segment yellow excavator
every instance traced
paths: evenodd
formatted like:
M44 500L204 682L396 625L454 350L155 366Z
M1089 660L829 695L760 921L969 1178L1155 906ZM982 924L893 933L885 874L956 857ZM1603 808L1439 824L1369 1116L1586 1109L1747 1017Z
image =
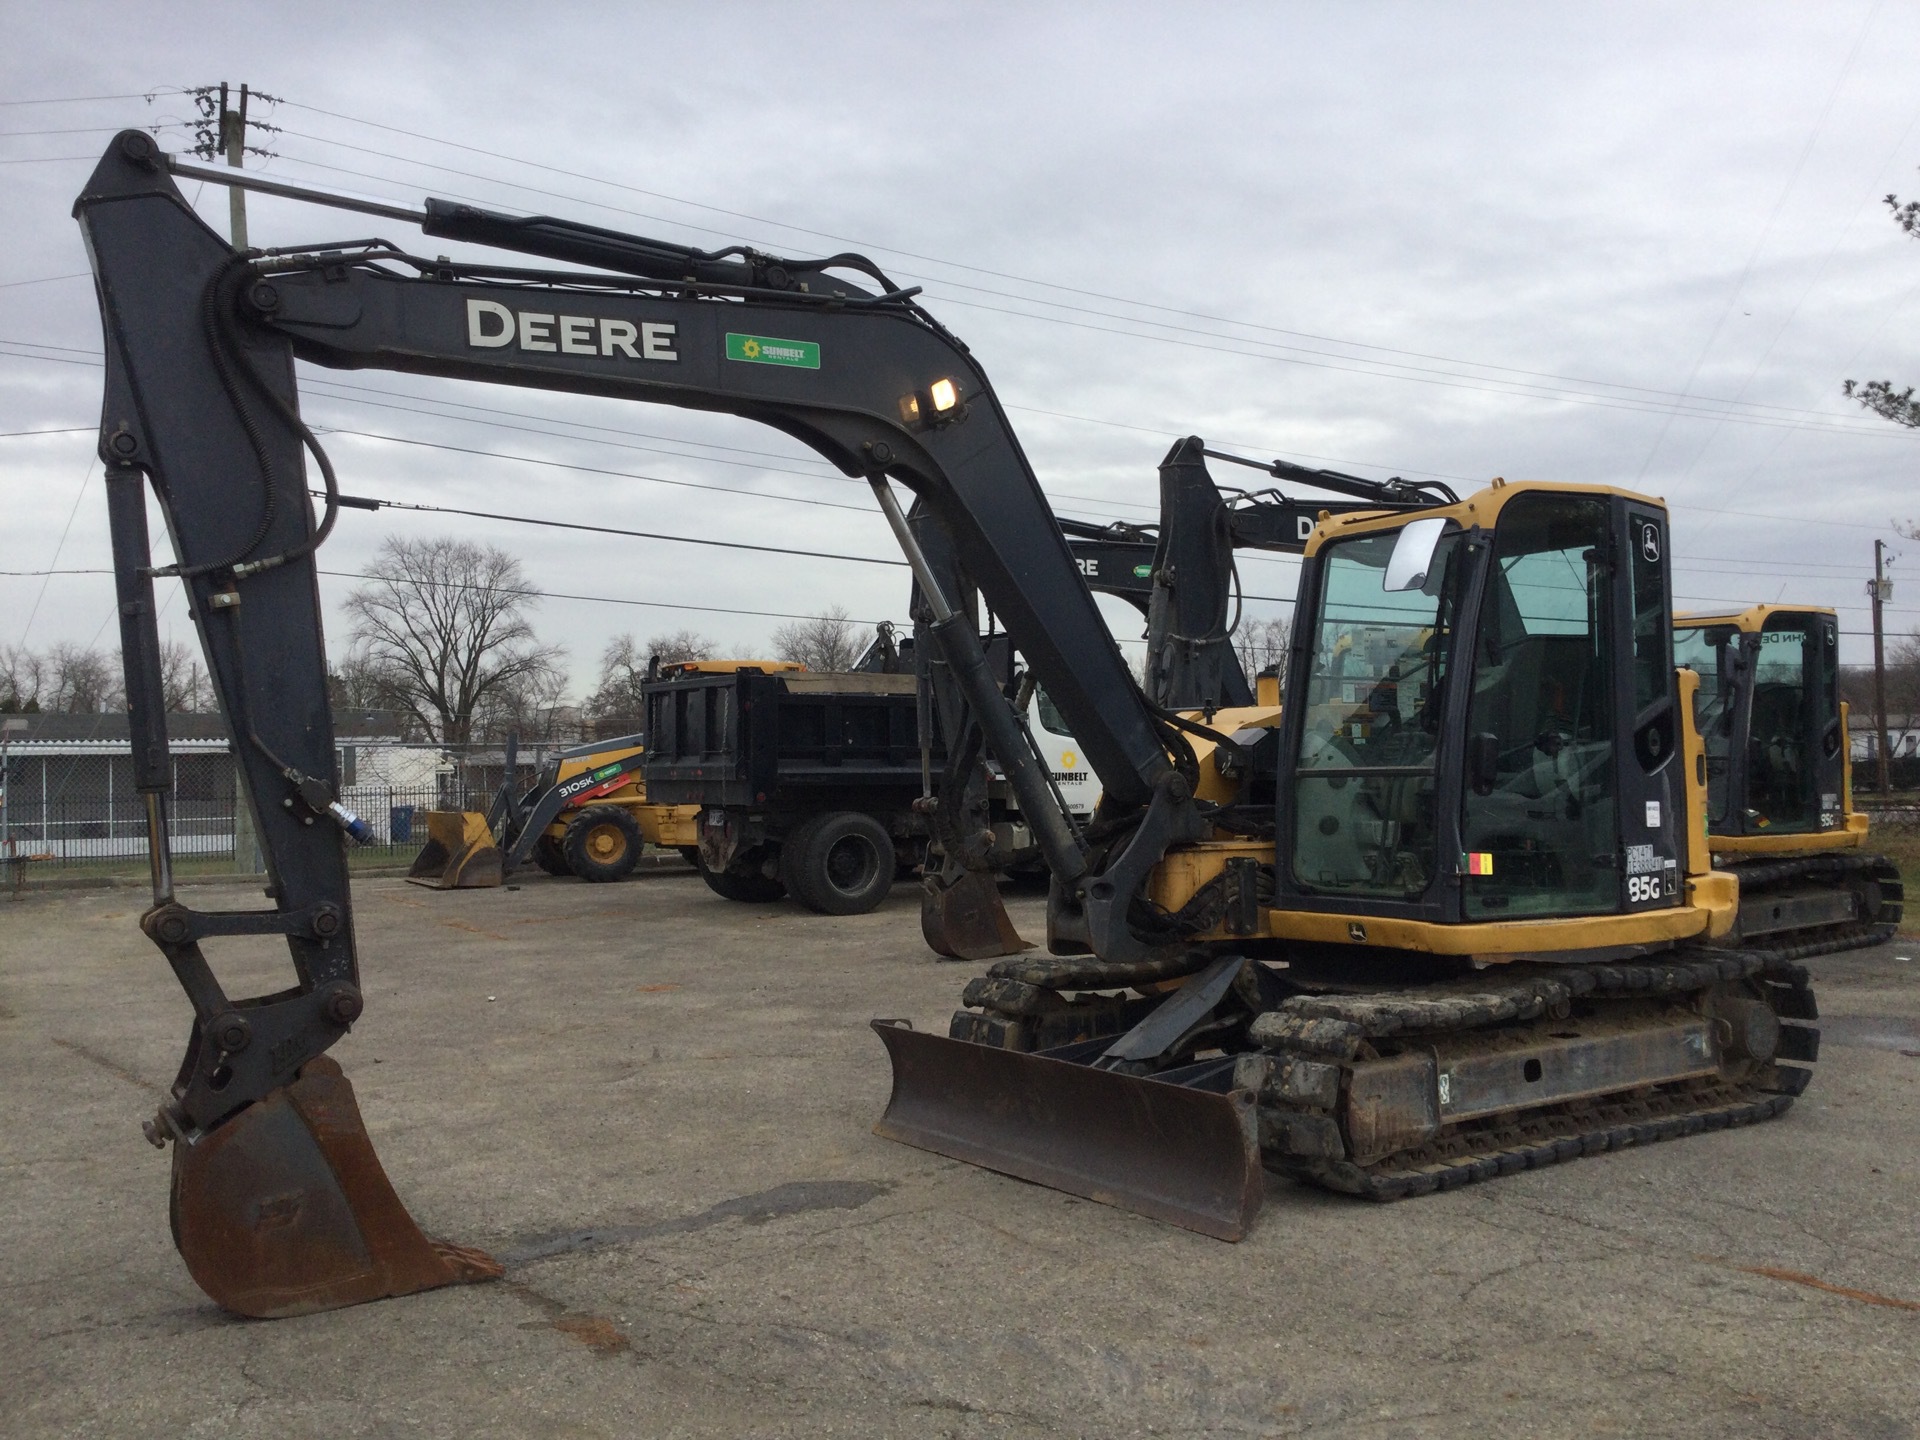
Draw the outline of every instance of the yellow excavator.
M1694 722L1695 672L1674 665L1666 511L1657 499L1606 487L1500 482L1463 497L1434 482L1315 482L1368 505L1318 520L1307 540L1283 703L1177 712L1144 693L1110 633L978 358L882 269L858 255L780 259L741 246L710 252L544 216L505 216L433 199L420 210L332 195L165 155L144 131L112 140L75 205L95 275L106 353L101 435L136 784L146 801L155 901L140 922L182 986L194 1018L181 1067L147 1134L171 1153L173 1239L198 1285L241 1315L289 1316L501 1274L490 1256L422 1235L384 1175L332 1048L364 1011L345 845L365 827L340 804L315 569L341 503L331 460L298 411L295 365L389 369L725 412L776 427L868 485L920 588L927 637L965 701L1050 871L1046 953L1003 958L967 985L946 1035L875 1020L894 1069L882 1134L1230 1239L1246 1233L1265 1192L1264 1168L1382 1200L1781 1114L1811 1080L1817 1012L1807 973L1783 955L1737 943L1739 880L1711 867L1707 756ZM202 912L174 893L166 811L169 777L154 587L184 583L272 875L269 909ZM175 177L266 190L573 267L513 267L413 254L386 240L236 253L192 211ZM982 648L977 622L929 564L893 487L912 491L1060 714L1103 792L1090 821L1063 805ZM229 996L201 950L208 937L285 945L298 983L266 995ZM176 558L156 566L145 529L149 488L165 513ZM319 514L308 499L307 457L322 479Z
M1191 799L1202 821L1160 848L1127 919L1132 936L1159 938L1158 955L1116 963L1056 897L1051 956L1004 959L968 987L946 1038L875 1022L895 1061L895 1092L880 1133L1232 1239L1245 1232L1262 1199L1261 1167L1379 1200L1420 1194L1624 1146L1776 1116L1811 1078L1817 1012L1806 972L1781 954L1740 944L1740 882L1713 867L1707 829L1708 756L1693 723L1697 674L1673 663L1665 508L1655 499L1608 488L1497 482L1479 493L1322 518L1306 547L1284 703L1183 716L1170 787Z
M1734 611L1683 613L1676 617L1675 657L1699 676L1695 715L1706 755L1708 843L1717 867L1739 878L1741 900L1737 932L1743 944L1797 957L1882 943L1895 934L1903 912L1903 881L1893 861L1868 849L1869 816L1854 807L1847 704L1838 697L1838 616L1828 608L1765 604Z

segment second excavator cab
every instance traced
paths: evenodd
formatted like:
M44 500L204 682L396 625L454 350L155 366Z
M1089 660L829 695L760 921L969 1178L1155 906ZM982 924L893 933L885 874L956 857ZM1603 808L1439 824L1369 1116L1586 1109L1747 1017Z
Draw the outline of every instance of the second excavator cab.
M1839 696L1838 617L1823 607L1757 605L1741 610L1676 616L1675 647L1677 662L1699 675L1695 719L1706 754L1708 844L1720 867L1739 878L1739 934L1744 942L1800 956L1878 943L1892 936L1902 915L1903 887L1896 865L1867 849L1868 816L1853 807L1846 705Z

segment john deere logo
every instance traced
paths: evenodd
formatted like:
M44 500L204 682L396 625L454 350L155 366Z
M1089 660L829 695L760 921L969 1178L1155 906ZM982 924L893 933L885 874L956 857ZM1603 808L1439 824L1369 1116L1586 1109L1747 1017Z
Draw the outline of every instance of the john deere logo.
M820 348L817 343L734 333L728 332L725 338L727 359L738 361L813 369L820 369Z

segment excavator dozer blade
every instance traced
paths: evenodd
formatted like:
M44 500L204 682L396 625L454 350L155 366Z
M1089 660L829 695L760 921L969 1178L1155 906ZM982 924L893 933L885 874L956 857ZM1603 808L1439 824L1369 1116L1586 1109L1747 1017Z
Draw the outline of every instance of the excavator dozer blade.
M406 878L409 882L436 889L485 888L502 885L504 879L503 858L484 815L476 812L431 811L427 813L428 842L416 857Z
M174 1240L194 1280L218 1305L246 1317L282 1319L448 1285L499 1278L503 1267L486 1253L430 1239L421 1232L391 1186L364 1127L350 1084L335 1061L322 1056L306 1064L295 1083L273 1091L194 1143L174 1146L171 1211Z
M1016 954L1034 947L1019 936L1006 912L992 874L967 870L951 881L930 875L923 890L921 924L926 944L938 954L954 959L983 960Z
M888 1107L874 1129L877 1135L1227 1240L1243 1239L1265 1198L1253 1095L1245 1091L1220 1093L915 1031L902 1023L877 1020L871 1023L888 1049L894 1083Z

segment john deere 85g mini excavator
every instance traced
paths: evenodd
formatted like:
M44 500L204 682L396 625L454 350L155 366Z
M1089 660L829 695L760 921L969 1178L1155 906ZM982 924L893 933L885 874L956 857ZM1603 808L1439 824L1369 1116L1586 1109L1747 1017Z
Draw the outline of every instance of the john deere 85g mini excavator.
M500 1273L488 1256L423 1237L385 1179L338 1066L324 1056L363 1012L314 568L339 495L331 464L298 413L292 362L402 370L725 411L781 428L870 486L921 587L936 645L1052 870L1047 955L1003 960L970 986L952 1037L875 1021L895 1065L884 1133L1231 1238L1243 1232L1262 1196L1261 1164L1376 1197L1412 1193L1611 1147L1776 1115L1806 1083L1817 1040L1805 974L1779 958L1714 945L1733 925L1734 880L1710 873L1705 837L1686 824L1707 784L1687 673L1673 667L1661 505L1624 491L1524 483L1323 520L1308 543L1284 716L1278 725L1182 718L1143 696L1098 611L985 375L960 343L869 261L701 251L542 217L509 217L430 200L422 212L320 194L166 157L144 132L113 140L77 203L106 330L102 434L137 783L147 801L155 902L140 923L174 968L195 1012L185 1060L148 1134L172 1150L174 1238L196 1281L221 1304L248 1315L298 1314ZM154 581L183 580L268 858L270 909L208 913L180 901L170 877ZM927 565L890 482L919 496L1073 732L1104 789L1094 820L1075 825L1054 800L978 641ZM556 271L420 257L379 238L237 254L196 217L174 176L252 187L418 226L430 234L598 268ZM230 997L201 950L209 937L272 937L288 946L296 983L271 995ZM176 559L154 565L144 522L148 483L166 516ZM327 502L317 518L307 502L303 446L320 470Z
M1759 604L1739 611L1681 614L1676 621L1677 659L1700 675L1695 715L1706 755L1708 844L1719 866L1740 880L1739 936L1742 944L1795 958L1881 943L1893 936L1903 913L1903 887L1898 868L1886 857L1867 850L1869 817L1853 805L1847 705L1838 696L1838 616L1828 608Z

